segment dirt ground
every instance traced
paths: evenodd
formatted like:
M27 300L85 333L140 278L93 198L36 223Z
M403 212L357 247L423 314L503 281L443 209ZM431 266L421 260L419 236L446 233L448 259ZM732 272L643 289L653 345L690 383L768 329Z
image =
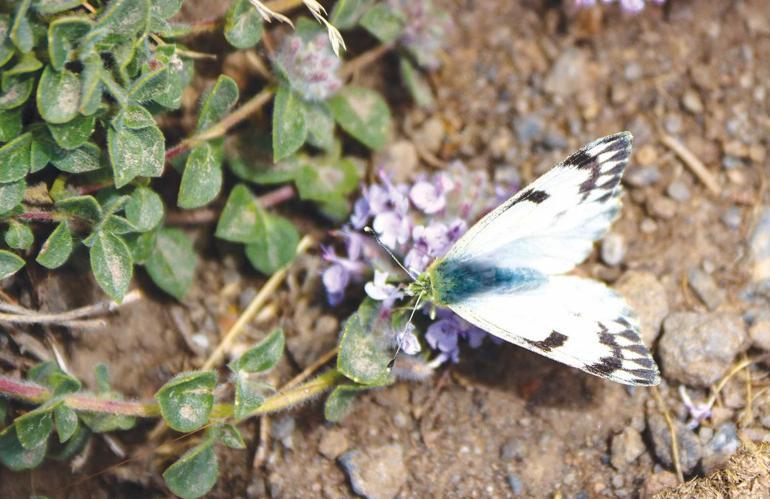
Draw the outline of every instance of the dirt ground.
M668 310L704 312L708 308L687 284L688 271L704 266L725 294L719 309L741 314L752 306L743 295L751 274L747 243L765 196L770 140L770 18L767 0L727 1L672 0L665 8L651 7L639 16L627 16L612 7L572 14L548 1L443 1L455 24L441 68L431 79L438 101L433 112L413 110L402 89L385 85L397 71L395 58L387 56L363 80L384 89L396 119L395 139L412 141L428 160L420 163L428 170L455 158L504 179L518 172L525 183L587 141L624 129L635 134L634 155L627 176L642 178L628 182L623 211L612 231L626 243L622 263L610 265L596 252L579 272L614 283L627 271L650 271L664 287ZM615 497L634 497L677 484L670 470L656 456L646 420L659 409L648 389L629 389L579 372L513 346L486 344L481 349L464 351L460 364L442 368L428 382L405 382L361 396L350 415L339 424L324 423L320 403L313 403L274 418L264 466L253 470L258 424L246 425L249 451L220 451L222 476L209 497L352 497L350 480L336 457L349 450L397 449L396 465L380 472L400 484L399 497ZM53 332L74 373L89 384L95 363L108 362L116 387L131 397L148 398L174 373L197 366L203 356L189 334L200 332L213 343L263 281L226 245L211 242L211 226L194 229L197 242L206 257L192 291L181 305L152 292L150 283L138 277L147 298L123 308L103 331L84 333ZM50 497L167 497L159 476L168 458L154 453L145 437L152 424L96 441L82 464L48 462L38 470L17 474L0 469L0 497L16 497L44 494ZM305 256L275 301L277 316L253 328L254 338L277 322L286 327L290 357L274 375L284 382L333 346L340 322L351 309L326 308L318 277L320 258ZM24 301L53 311L93 302L99 296L77 267L62 275L28 274L15 287ZM611 463L613 437L629 426L643 436L644 452L621 469ZM719 192L713 192L660 140L663 135L674 136L700 159L717 182ZM302 216L300 207L290 203L280 209L321 237L331 226ZM675 383L668 380L660 390L678 420L686 419ZM757 421L743 421L744 440L761 440L767 432ZM738 420L740 407L728 403L720 418ZM728 383L724 393L742 397L740 382ZM642 177L651 164L661 173L653 182ZM737 212L739 223L725 223L726 217ZM111 445L124 449L126 458L117 456ZM690 392L705 399L707 390ZM753 377L767 372L754 367Z

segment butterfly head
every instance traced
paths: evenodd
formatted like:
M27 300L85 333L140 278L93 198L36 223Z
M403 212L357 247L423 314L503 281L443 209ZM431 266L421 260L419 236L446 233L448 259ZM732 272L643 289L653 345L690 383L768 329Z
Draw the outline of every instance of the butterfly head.
M431 282L429 273L423 272L414 279L406 288L406 293L411 296L419 296L421 295L430 297L433 293L432 292L433 288Z

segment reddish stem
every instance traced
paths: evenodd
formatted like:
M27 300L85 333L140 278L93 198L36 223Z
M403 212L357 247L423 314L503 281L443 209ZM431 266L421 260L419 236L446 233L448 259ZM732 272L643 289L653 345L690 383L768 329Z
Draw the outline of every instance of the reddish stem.
M30 211L32 212L27 212L14 216L17 218L23 220L39 222L55 222L59 221L59 214L55 212L47 211Z

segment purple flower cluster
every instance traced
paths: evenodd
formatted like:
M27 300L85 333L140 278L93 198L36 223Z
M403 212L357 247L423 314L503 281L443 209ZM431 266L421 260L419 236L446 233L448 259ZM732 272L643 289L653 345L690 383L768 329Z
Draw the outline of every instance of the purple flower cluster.
M645 8L647 1L661 6L667 0L601 0L601 3L607 4L617 2L624 11L631 13L636 13L640 12ZM596 5L597 0L574 0L576 7L587 7Z
M405 23L404 31L399 42L415 57L417 64L426 69L437 69L440 65L438 54L445 43L447 34L451 26L450 20L446 13L436 8L431 0L416 1L412 0L390 0L390 7L401 16Z
M363 287L369 297L382 303L382 312L389 314L395 303L405 297L403 283L388 279L401 273L368 236L359 233L365 226L370 225L378 235L381 242L396 254L404 257L404 264L414 276L425 270L435 258L441 257L468 228L467 220L474 220L494 206L500 194L488 181L485 173L468 171L462 163L454 162L447 171L419 178L412 184L394 184L384 172L380 172L378 182L362 189L362 195L355 203L349 223L339 233L345 240L346 256L340 256L330 247L323 248L323 258L331 265L323 272L323 280L330 304L335 305L342 301L346 289L350 284L370 279ZM439 310L435 321L425 331L425 342L439 354L431 363L437 365L449 360L457 362L459 355L459 339L465 339L471 347L477 347L487 334L469 324L448 310ZM411 325L405 330L394 332L394 338L406 354L414 354L420 352L420 344ZM463 193L455 179L463 180ZM516 186L510 186L505 194L509 196Z
M340 59L336 57L325 34L320 33L306 42L300 35L287 36L272 61L286 77L291 88L308 101L320 101L326 99L338 91L342 86L342 82L337 73L340 66Z

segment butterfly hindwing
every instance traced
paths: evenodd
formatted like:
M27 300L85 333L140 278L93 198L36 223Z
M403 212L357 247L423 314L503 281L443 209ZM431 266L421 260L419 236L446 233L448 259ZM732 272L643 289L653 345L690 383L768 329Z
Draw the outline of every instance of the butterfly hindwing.
M456 313L471 323L502 339L595 375L628 385L655 385L659 383L659 372L652 357L640 338L638 320L620 296L600 282L573 276L550 276L546 282L532 288L508 293L493 291L471 295L456 303L449 305Z
M493 261L508 267L530 267L547 274L559 274L569 271L588 256L594 242L605 234L620 209L620 180L631 151L632 136L627 131L596 140L581 149L543 175L479 221L449 251L445 257Z

